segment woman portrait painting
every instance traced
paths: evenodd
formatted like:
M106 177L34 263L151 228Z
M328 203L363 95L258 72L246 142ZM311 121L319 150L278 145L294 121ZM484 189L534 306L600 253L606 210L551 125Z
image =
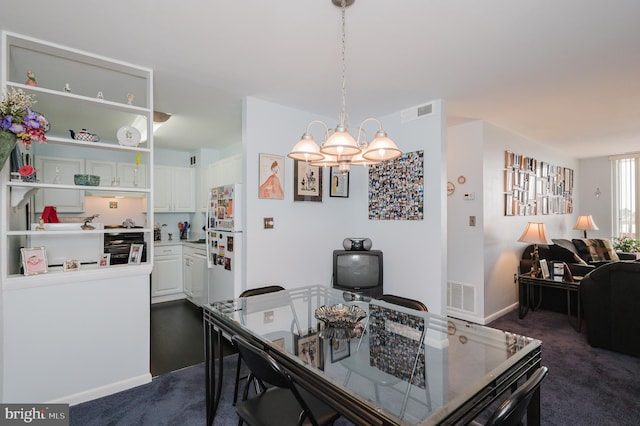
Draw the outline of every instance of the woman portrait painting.
M282 162L282 157L268 156L261 154L260 159L260 173L261 183L259 187L259 198L272 199L284 199L284 193L281 182L280 175L280 165Z

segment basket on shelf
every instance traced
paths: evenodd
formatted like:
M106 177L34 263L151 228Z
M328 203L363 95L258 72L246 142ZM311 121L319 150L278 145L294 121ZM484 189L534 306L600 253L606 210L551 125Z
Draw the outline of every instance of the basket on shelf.
M95 175L81 174L75 174L74 177L74 182L76 185L91 186L99 186L100 182L100 176Z

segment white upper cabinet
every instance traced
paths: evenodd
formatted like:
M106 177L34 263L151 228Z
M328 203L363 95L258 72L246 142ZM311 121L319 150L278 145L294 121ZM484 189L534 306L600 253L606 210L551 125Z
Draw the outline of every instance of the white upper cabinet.
M154 212L195 212L195 171L191 168L176 167L168 166L156 166L154 169Z

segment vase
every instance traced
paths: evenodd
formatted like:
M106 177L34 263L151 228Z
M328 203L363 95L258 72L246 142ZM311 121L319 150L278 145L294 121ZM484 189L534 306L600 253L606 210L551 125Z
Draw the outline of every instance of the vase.
M11 153L15 146L17 141L17 137L14 133L6 131L0 131L0 170L3 169L6 162L10 157Z

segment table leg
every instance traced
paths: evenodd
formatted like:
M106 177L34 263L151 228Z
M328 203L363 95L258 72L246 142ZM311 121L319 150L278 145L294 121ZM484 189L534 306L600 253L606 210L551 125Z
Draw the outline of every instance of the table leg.
M223 367L223 363L222 332L218 330L210 323L206 321L204 323L205 357L205 387L206 409L206 426L212 426L220 399L222 387ZM217 345L218 369L218 373L216 376L215 355L215 348Z
M529 284L523 282L522 280L518 279L519 307L519 319L523 319L526 315L528 311L529 307Z
M527 426L540 426L541 422L540 391L540 386L534 392L530 401L529 405L527 409Z

